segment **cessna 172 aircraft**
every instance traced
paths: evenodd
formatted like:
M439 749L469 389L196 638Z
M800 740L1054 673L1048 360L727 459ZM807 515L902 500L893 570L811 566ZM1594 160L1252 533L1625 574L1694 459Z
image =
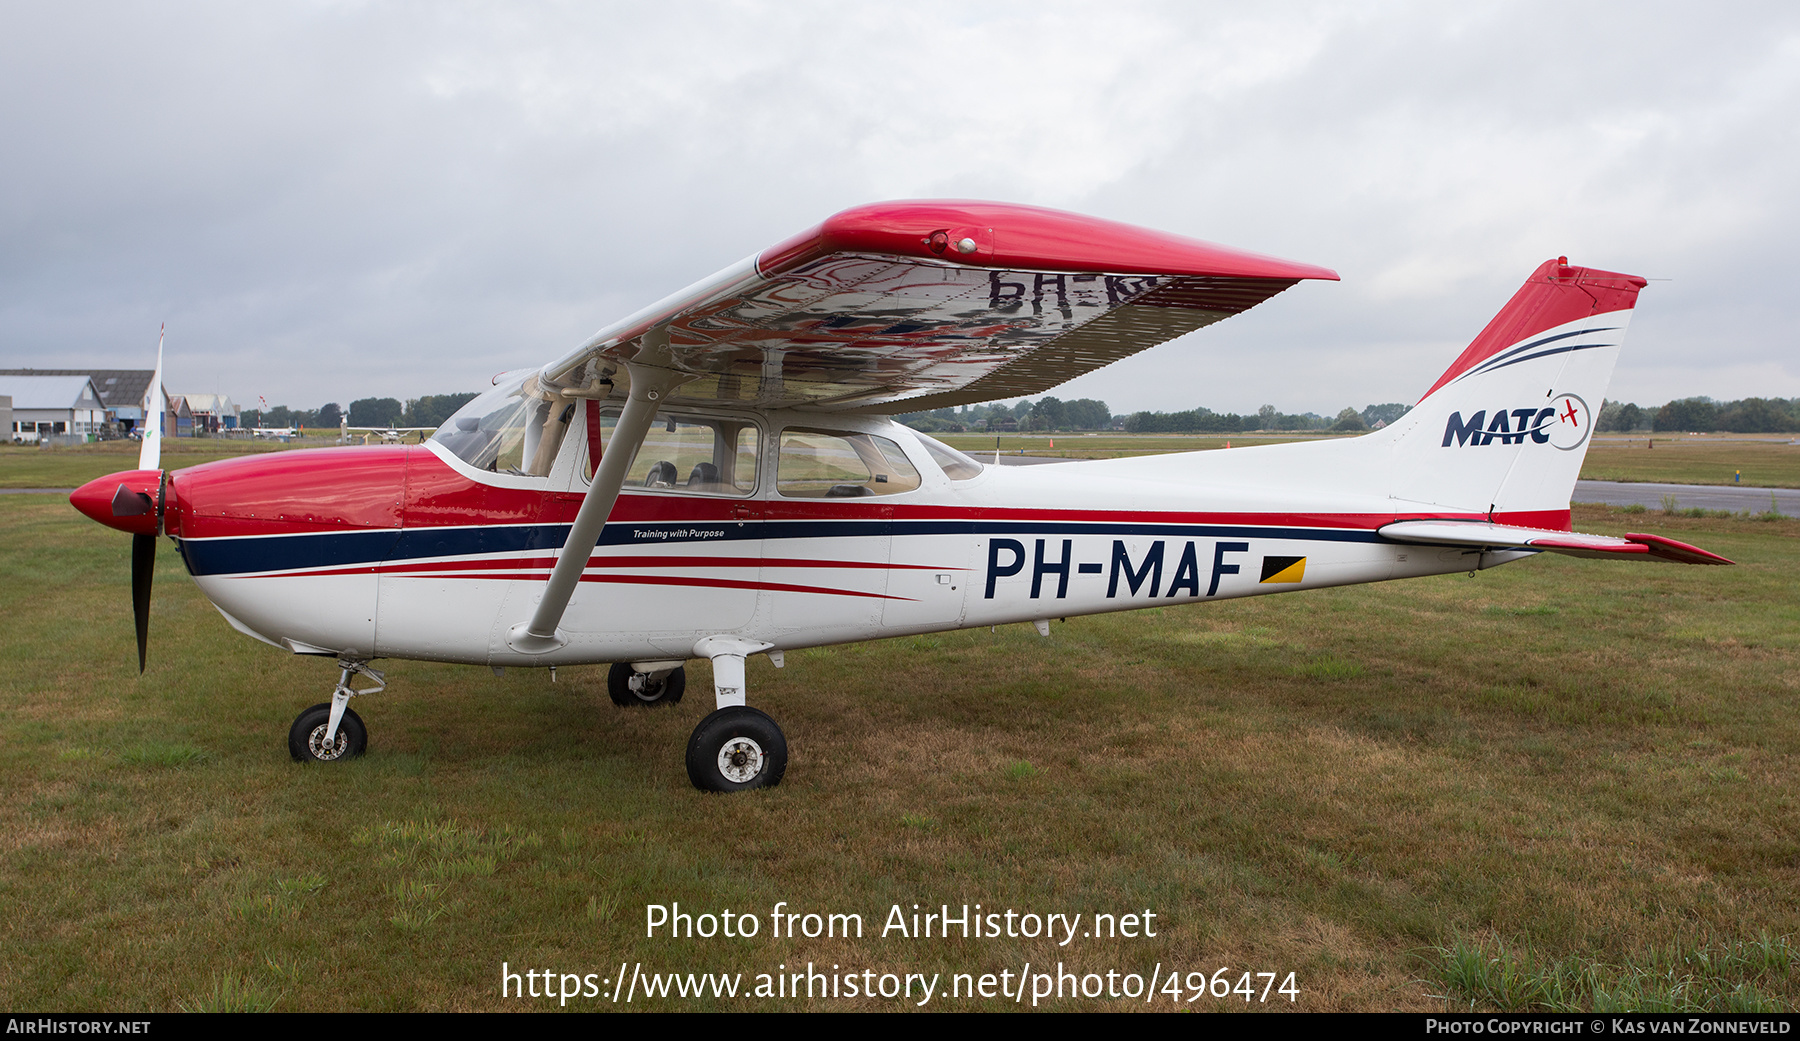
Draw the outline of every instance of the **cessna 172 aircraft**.
M367 729L348 701L385 688L369 661L387 656L507 667L613 663L608 690L620 706L678 702L690 657L712 660L715 709L692 732L685 763L695 786L720 792L778 784L788 763L785 737L772 718L746 704L746 657L887 636L1050 618L1481 569L1545 552L1724 565L1727 559L1657 535L1592 536L1569 531L1571 492L1643 278L1545 262L1400 421L1363 437L1027 468L992 468L884 416L1031 394L1245 310L1305 279L1337 279L1333 271L1073 214L995 203L914 201L853 208L614 324L549 364L506 373L420 445L324 449L251 456L165 473L153 429L136 469L92 481L71 497L86 516L134 534L133 592L142 670L156 535L171 537L198 586L236 630L291 652L335 659L341 673L331 700L303 711L290 731L290 754L306 762L348 759L365 750Z

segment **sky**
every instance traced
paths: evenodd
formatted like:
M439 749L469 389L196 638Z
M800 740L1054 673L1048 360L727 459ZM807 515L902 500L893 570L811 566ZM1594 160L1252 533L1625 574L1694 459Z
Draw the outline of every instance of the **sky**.
M1343 281L1303 283L1250 312L1082 377L1053 392L1131 410L1318 411L1417 399L1537 265L1550 257L1649 277L1608 397L1654 405L1678 397L1800 396L1800 327L1792 300L1800 235L1800 6L1636 4L779 3L0 4L0 366L149 368L166 321L169 389L295 406L478 390L498 371L549 362L615 319L853 205L890 198L980 198L1058 207L1334 268Z

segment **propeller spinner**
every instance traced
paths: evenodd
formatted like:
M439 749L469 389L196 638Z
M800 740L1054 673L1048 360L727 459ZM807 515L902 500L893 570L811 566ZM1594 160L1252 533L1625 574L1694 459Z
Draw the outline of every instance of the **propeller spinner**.
M155 562L156 538L163 532L168 503L167 475L159 469L120 472L97 479L77 489L70 497L71 504L83 514L100 523L132 534L132 597L141 673L146 663L149 602Z
M83 485L71 495L71 503L83 514L100 523L132 533L132 599L140 669L141 674L146 665L150 594L155 564L156 537L162 533L167 497L167 474L159 467L163 421L166 408L162 385L164 330L159 332L158 357L145 404L144 428L138 469L109 475Z

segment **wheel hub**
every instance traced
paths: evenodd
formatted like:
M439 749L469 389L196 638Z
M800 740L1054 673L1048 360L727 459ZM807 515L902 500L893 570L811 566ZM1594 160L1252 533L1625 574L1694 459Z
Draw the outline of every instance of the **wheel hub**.
M328 725L320 725L313 730L309 738L309 748L313 757L321 761L333 761L344 754L348 746L348 739L341 726L333 744L328 746L325 741Z
M746 736L729 739L721 748L718 758L719 771L728 781L738 784L749 782L761 772L765 759L764 752L758 743Z

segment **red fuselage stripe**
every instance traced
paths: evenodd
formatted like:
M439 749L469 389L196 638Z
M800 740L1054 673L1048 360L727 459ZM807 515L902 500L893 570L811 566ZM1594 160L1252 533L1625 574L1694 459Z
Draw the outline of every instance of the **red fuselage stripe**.
M748 568L752 567L964 571L965 567L858 561L836 561L790 558L670 556L590 557L588 568L659 568L690 567L713 568ZM282 573L282 577L308 577L376 573L400 576L418 573L431 573L437 577L449 577L447 573L466 571L492 571L526 569L541 569L546 573L555 565L556 557L468 559L457 559L399 564L377 564ZM500 576L490 574L466 576L496 578ZM545 574L529 574L534 578L544 578Z
M862 591L781 583L744 581L727 579L674 576L608 575L584 575L579 580L587 582L777 591L854 597L912 602L912 598ZM541 572L495 572L475 574L407 575L402 577L449 579L481 579L501 581L543 581L546 576ZM346 574L359 572L340 571L327 574ZM295 577L291 573L275 577Z

